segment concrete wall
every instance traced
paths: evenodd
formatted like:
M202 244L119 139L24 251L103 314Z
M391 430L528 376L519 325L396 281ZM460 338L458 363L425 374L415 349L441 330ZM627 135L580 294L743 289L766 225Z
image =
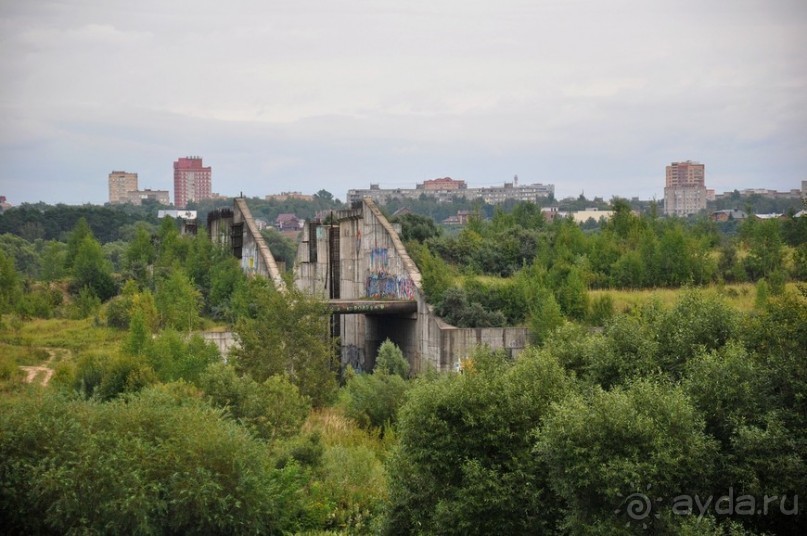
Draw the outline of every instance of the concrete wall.
M204 331L199 333L206 342L212 343L217 347L224 362L227 362L228 356L231 349L239 344L233 332Z
M298 249L294 271L296 287L324 298L349 299L389 299L417 301L417 314L355 314L340 316L340 338L342 349L342 364L366 371L373 369L379 344L388 338L401 347L414 373L432 369L444 371L457 370L460 360L471 354L477 345L487 345L495 349L504 348L514 357L525 347L528 338L526 328L458 328L445 323L435 315L426 301L421 284L421 274L407 252L396 231L371 200L365 199L359 208L334 213L334 222L326 224L309 221L305 224L302 241ZM338 233L339 247L339 261L338 294L333 283L334 278L329 261L331 257L331 233Z
M257 275L269 278L279 290L285 289L285 283L275 260L258 229L244 198L236 198L234 203L233 224L243 223L243 238L241 266L245 273L249 275Z

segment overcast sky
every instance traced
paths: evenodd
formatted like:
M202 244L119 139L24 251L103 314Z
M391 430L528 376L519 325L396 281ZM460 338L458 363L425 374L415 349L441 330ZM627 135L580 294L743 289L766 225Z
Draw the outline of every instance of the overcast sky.
M412 187L421 180L447 176L464 179L471 186L500 184L517 174L521 183L553 183L558 195L663 197L664 167L672 161L697 160L706 164L706 185L719 191L756 187L790 190L807 178L807 1L795 0L209 0L0 0L0 191L10 202L103 203L108 199L107 176L112 169L138 172L140 188L173 190L172 162L181 156L198 155L213 168L213 192L259 196L291 190L313 193L323 188L344 201L346 190L379 183L384 187Z

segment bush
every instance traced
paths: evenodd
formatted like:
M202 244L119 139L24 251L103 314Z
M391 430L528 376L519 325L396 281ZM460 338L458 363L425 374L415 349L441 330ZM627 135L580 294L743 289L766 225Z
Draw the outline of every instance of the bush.
M149 363L163 382L176 381L182 379L189 382L196 383L201 375L210 364L221 361L221 357L215 345L205 342L201 335L195 334L188 339L174 330L166 329L155 339L144 346L144 351Z
M498 327L506 325L506 317L499 311L490 311L485 309L483 305L478 302L470 302L464 289L453 287L444 292L442 301L435 307L435 312L447 322L458 327Z
M547 353L528 348L513 362L500 354L482 350L473 359L472 365L462 374L440 375L430 380L422 380L413 388L399 414L398 444L389 461L390 501L385 530L390 534L515 534L542 533L557 513L557 502L546 493L545 469L533 463L533 432L554 402L558 402L569 393L572 383L557 360Z
M717 453L716 445L704 432L702 419L680 388L641 380L625 390L618 388L608 392L597 389L587 396L573 396L553 407L540 428L535 452L547 470L550 488L563 499L565 506L564 533L618 534L623 532L626 521L630 521L625 511L614 513L629 495L651 488L653 496L672 497L682 493L703 494Z
M602 326L614 316L614 305L613 298L608 294L603 294L592 300L588 316L588 321L593 325L598 326Z
M53 394L33 395L0 401L0 504L6 532L17 534L69 533L218 534L294 532L301 509L298 496L303 482L295 465L275 470L264 445L204 403L184 395L184 390L163 386L108 403L74 400Z
M344 408L346 416L353 419L361 426L365 428L375 427L379 428L395 423L398 409L403 404L408 386L405 380L399 375L382 372L376 367L377 373L371 374L355 374L350 377L342 391L340 398L340 403Z
M106 322L107 326L119 329L128 329L131 318L133 304L131 296L122 295L113 298L106 304Z
M374 371L378 373L382 373L392 375L397 375L403 378L407 378L409 371L409 364L403 355L402 351L391 341L388 339L383 342L379 348Z
M231 417L249 428L260 437L269 440L291 436L297 433L309 412L311 407L309 399L300 394L299 390L284 377L277 375L270 377L261 385L248 376L238 376L234 368L228 365L218 363L209 366L200 378L199 384L211 404L226 411Z

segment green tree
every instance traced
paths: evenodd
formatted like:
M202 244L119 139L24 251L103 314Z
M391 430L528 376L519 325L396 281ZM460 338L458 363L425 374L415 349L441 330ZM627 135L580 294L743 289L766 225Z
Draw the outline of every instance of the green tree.
M46 244L39 260L39 271L40 279L47 282L55 281L62 278L65 274L64 268L66 253L66 249L63 243L49 240Z
M387 338L380 346L378 352L374 369L375 372L381 372L392 375L397 375L405 379L408 377L409 369L409 364L399 347Z
M100 243L90 235L86 235L79 243L75 256L72 261L73 287L76 292L85 287L90 289L101 301L105 301L115 295L116 291L115 285L110 264L104 257Z
M281 375L273 375L260 384L248 376L239 376L232 366L221 363L217 363L209 366L199 378L199 384L207 398L214 407L222 408L234 419L248 427L261 437L268 440L291 437L298 433L311 408L309 399L301 394L298 388Z
M265 443L197 397L185 384L156 386L111 402L83 401L53 393L4 398L0 402L0 504L6 533L18 534L87 533L189 534L290 533L297 529L303 512L300 500L303 484L301 472L294 463L277 470L269 457Z
M81 216L78 220L70 232L68 237L66 254L64 262L65 268L69 270L73 268L74 261L85 238L90 237L94 237L85 217Z
M502 355L483 350L473 356L472 363L463 374L444 375L419 382L410 392L399 414L398 443L389 462L390 501L385 530L388 534L515 534L548 532L554 524L560 504L547 492L546 468L535 466L533 454L533 432L551 407L569 394L572 384L559 362L546 353L530 348L513 363Z
M201 326L200 310L202 303L201 293L194 287L183 270L176 268L171 269L167 277L158 282L157 291L154 297L159 316L161 326L174 329L191 331Z
M397 374L389 374L377 368L374 374L361 374L349 373L345 385L340 394L340 404L344 409L346 416L355 420L361 427L382 429L395 424L398 410L403 403L408 386L405 380Z
M233 363L240 374L248 374L261 383L273 375L287 375L303 394L310 397L316 406L322 406L334 396L336 387L335 341L330 336L330 312L326 303L314 297L308 296L292 287L283 293L277 291L264 278L255 278L250 280L241 293L242 314L234 327L241 345L233 350Z
M440 232L433 219L425 216L414 214L406 214L390 220L394 223L399 223L401 226L401 234L400 238L405 242L414 241L422 243L430 238L439 236Z
M702 349L712 350L719 349L738 334L739 318L735 310L718 298L698 291L687 291L679 300L673 308L658 317L655 321L655 338L658 343L658 365L676 378L680 374L685 363Z
M155 249L150 233L144 225L140 225L136 228L134 237L130 242L125 254L125 267L129 275L139 283L143 288L149 288L151 284L150 277L150 268L152 267L156 257Z
M195 383L210 364L220 361L221 357L215 345L205 342L203 338L196 334L187 339L180 333L170 328L164 330L149 344L144 348L144 352L150 365L162 382L168 382L182 380Z
M538 432L535 452L547 471L550 489L564 500L563 533L619 534L630 519L625 511L625 498L651 489L652 496L673 497L683 493L695 494L704 493L717 452L716 445L704 432L703 420L681 389L674 386L642 380L625 389L619 388L609 391L594 390L590 394L573 396L552 407ZM656 520L651 516L645 521L658 529Z
M746 268L753 280L762 277L769 277L772 273L783 270L784 252L781 231L781 224L775 219L756 221L752 217L744 223L741 234L744 238L749 249L748 254L745 260Z
M129 355L136 356L144 355L151 343L151 336L146 324L143 311L136 309L133 313L129 322L129 331L123 347L124 352Z
M3 313L12 312L19 302L22 296L22 291L19 276L15 268L13 260L6 256L4 252L0 249L0 320Z

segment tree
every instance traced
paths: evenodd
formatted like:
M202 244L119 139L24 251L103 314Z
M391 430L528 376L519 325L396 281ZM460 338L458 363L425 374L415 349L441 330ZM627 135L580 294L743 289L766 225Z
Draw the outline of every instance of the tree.
M88 288L102 301L106 301L116 293L115 285L110 264L104 257L100 243L90 235L86 235L79 244L72 262L73 288L76 292L84 287Z
M422 288L428 299L432 303L436 303L442 300L442 296L452 283L451 270L445 261L439 256L432 254L428 246L409 243L407 249L417 264L422 276Z
M398 442L389 463L390 501L385 530L386 534L516 534L548 532L558 514L558 503L547 491L546 468L535 466L532 454L534 429L540 424L552 405L569 394L572 383L558 361L545 352L528 349L514 363L503 355L482 350L475 354L465 373L439 376L416 384L399 413Z
M265 443L200 399L185 383L155 386L110 402L83 401L54 392L5 398L0 403L0 473L3 477L0 500L5 532L16 534L88 533L188 534L291 533L298 529L303 508L300 500L304 478L294 463L278 470L269 456Z
M365 428L380 428L396 423L398 409L403 404L408 385L405 379L408 375L409 365L396 345L388 339L380 346L374 369L372 374L357 374L349 370L345 387L341 393L341 402L347 416L355 420Z
M201 336L196 334L187 339L175 330L169 328L162 331L155 339L144 346L144 353L149 364L154 370L161 381L168 382L182 380L189 382L196 383L207 367L213 363L220 361L221 357L215 345L205 342Z
M201 294L191 283L184 271L178 268L172 268L169 273L168 277L158 283L155 298L157 309L159 313L160 324L164 327L190 331L197 328L201 325L200 309L202 304Z
M297 252L297 245L294 241L289 239L273 228L268 228L261 231L261 235L264 239L272 254L276 261L285 263L285 271L290 272L293 267Z
M682 296L672 309L659 316L654 323L655 338L658 343L658 365L674 377L679 377L685 363L703 349L711 350L720 348L737 335L739 325L736 311L716 297L697 291L689 291Z
M66 256L65 257L65 268L69 270L73 268L73 264L76 257L77 256L82 243L86 237L93 237L92 233L85 217L80 217L68 236Z
M240 374L248 374L261 383L275 374L287 375L303 394L310 397L316 406L321 406L333 397L336 387L335 341L330 336L330 313L327 304L292 287L282 293L274 289L269 281L262 278L250 279L239 297L241 315L234 328L241 345L233 350L233 363Z
M260 384L248 376L239 376L232 366L221 363L217 363L209 366L199 379L199 384L212 406L224 409L231 417L248 427L264 439L271 440L290 437L298 433L310 409L310 401L299 392L298 388L281 375L273 375Z
M50 241L46 243L39 260L39 271L40 279L47 282L51 282L60 279L64 276L64 268L66 252L64 244L56 241Z
M2 314L11 312L20 301L22 293L19 276L14 266L13 260L6 256L4 252L0 249L0 318L2 318Z
M415 241L422 243L430 238L439 236L440 233L433 219L425 216L414 214L405 214L392 220L393 223L399 223L401 226L401 238L404 242Z
M783 270L784 253L781 232L781 226L778 220L772 219L768 220L754 221L754 218L750 218L744 223L741 233L747 243L749 250L748 256L745 260L746 268L753 280L762 277L769 277L772 273Z
M125 254L125 267L129 274L144 288L148 288L151 283L149 270L152 266L155 260L156 255L151 235L144 225L139 225L136 229L134 238L130 242Z
M708 495L708 481L717 452L716 445L704 432L703 420L681 389L671 385L641 379L626 389L618 388L607 392L597 389L586 395L574 395L553 406L538 431L535 452L546 471L551 490L564 500L563 532L575 534L590 533L599 534L620 533L629 519L625 511L625 497L649 490L652 497L673 497L683 493ZM645 522L658 526L651 515Z
M409 369L409 364L398 346L388 339L387 339L380 345L374 369L375 372L381 372L391 375L397 375L405 379L408 377Z

